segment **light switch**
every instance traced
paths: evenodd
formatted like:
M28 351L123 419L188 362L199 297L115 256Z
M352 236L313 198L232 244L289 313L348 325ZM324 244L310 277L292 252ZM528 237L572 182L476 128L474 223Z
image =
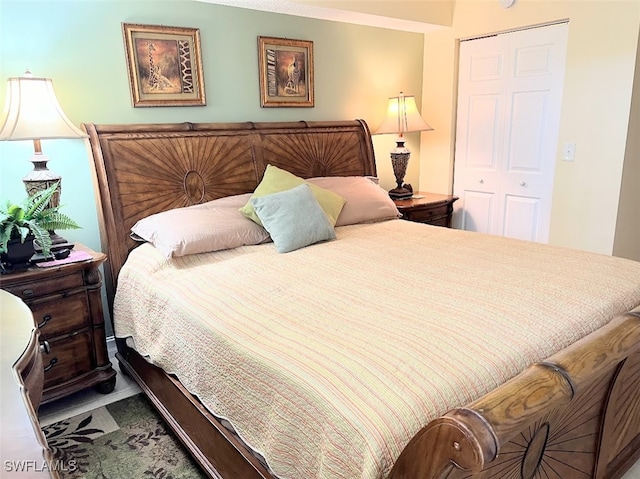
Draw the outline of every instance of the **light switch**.
M576 144L574 143L565 143L563 147L563 155L562 160L565 161L574 161L575 159L575 154Z

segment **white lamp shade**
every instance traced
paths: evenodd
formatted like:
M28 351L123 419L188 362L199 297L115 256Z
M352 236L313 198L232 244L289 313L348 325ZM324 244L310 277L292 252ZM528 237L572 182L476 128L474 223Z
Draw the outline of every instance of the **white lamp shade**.
M3 113L0 119L0 140L23 140L77 138L88 136L73 124L64 113L55 95L51 78L35 78L26 76L9 78L6 100Z
M401 93L396 97L389 97L387 112L380 126L375 130L375 134L395 133L402 137L405 132L425 131L434 130L422 118L417 108L414 96L405 96Z

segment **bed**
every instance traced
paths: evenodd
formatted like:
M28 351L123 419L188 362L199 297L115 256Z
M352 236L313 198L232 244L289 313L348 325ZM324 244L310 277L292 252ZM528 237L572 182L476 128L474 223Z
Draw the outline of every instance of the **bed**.
M233 478L372 477L407 478L619 478L640 456L640 264L628 260L408 222L394 217L334 225L336 237L282 254L266 237L236 247L171 257L150 243L132 240L131 229L155 215L229 201L234 210L255 195L271 167L309 180L297 188L307 194L308 184L325 185L345 178L375 178L376 168L370 133L364 120L317 122L86 125L93 160L103 248L109 257L105 269L107 296L114 323L121 371L132 376L209 477ZM279 248L279 231L270 235Z

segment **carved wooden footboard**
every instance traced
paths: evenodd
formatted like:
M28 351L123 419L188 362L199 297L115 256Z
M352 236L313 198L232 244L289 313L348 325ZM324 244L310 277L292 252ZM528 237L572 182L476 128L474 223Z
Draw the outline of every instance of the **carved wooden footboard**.
M456 409L433 421L417 434L405 449L393 468L390 478L479 478L530 478L539 477L564 479L588 477L599 478L618 478L640 457L640 308L614 320L610 324L577 342L543 362L532 365L517 377L464 408Z
M455 409L429 423L410 441L396 462L389 479L494 478L618 479L640 456L640 307L538 364L532 365L515 378L463 408ZM376 175L375 163L369 130L363 121L328 122L131 125L83 125L90 138L100 215L103 247L108 256L106 282L110 309L120 269L135 244L129 237L130 226L148 214L254 190L269 162L303 177L320 176ZM118 354L122 369L132 376L209 476L233 479L272 478L268 471L174 377L152 365L119 339Z

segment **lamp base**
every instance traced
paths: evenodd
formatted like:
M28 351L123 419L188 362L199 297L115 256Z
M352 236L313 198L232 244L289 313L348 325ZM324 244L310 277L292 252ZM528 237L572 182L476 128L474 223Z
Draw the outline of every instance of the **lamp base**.
M29 161L33 163L33 169L23 178L23 182L28 195L32 196L50 187L55 183L59 184L58 190L51 198L49 205L53 207L59 205L61 190L61 176L47 168L47 163L50 159L42 153L39 140L34 140L35 152Z
M410 185L405 185L401 187L397 187L389 191L389 195L392 199L397 200L403 200L411 198L413 196L413 192Z
M396 139L396 148L390 152L391 160L397 187L389 191L389 196L395 200L402 200L410 198L413 194L412 186L403 182L410 156L410 150L404 146L404 138L401 136Z

